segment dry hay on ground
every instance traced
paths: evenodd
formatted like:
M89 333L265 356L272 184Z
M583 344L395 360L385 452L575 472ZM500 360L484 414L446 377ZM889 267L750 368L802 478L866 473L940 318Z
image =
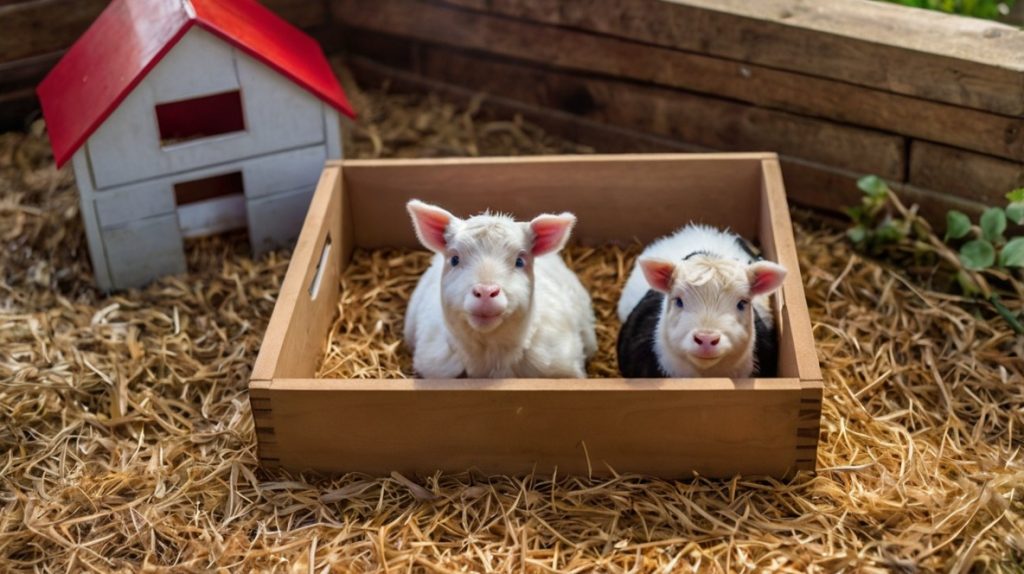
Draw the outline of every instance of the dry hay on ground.
M189 246L190 276L162 280L145 289L108 297L93 290L73 190L67 173L54 171L41 137L9 134L0 139L0 570L136 571L142 565L206 571L216 566L245 570L334 571L670 571L694 565L703 570L867 571L994 570L1020 571L1024 549L1021 499L1024 476L1019 453L1024 412L1021 340L1001 324L980 321L949 297L909 283L897 271L852 253L841 233L799 217L798 240L818 347L826 380L820 472L784 482L757 479L665 481L629 475L605 481L560 476L373 478L355 474L328 479L259 471L255 465L253 428L244 387L288 257L279 252L252 262L243 245L220 238ZM377 94L359 105L365 122L348 151L372 156L374 145L365 133L376 128L381 149L394 150L391 133L421 133L394 126L422 114L446 125L421 131L454 133L447 140L456 151L487 123L450 104L423 98ZM526 153L541 150L509 136L507 148L487 147L488 153Z

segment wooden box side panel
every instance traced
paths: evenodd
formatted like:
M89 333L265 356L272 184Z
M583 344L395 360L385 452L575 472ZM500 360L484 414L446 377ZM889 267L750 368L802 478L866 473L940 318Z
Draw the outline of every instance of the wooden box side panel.
M573 237L584 244L599 244L612 240L627 242L636 239L646 242L677 229L683 223L691 220L734 229L748 237L757 233L761 174L760 161L771 154L679 154L563 156L531 158L471 159L388 162L344 160L345 185L350 192L358 246L369 248L388 246L418 247L412 228L408 223L404 203L414 198L437 203L462 217L487 209L500 210L526 220L542 212L570 211L579 218Z
M458 472L473 468L488 474L565 473L577 475L609 475L611 470L669 477L754 475L787 476L798 469L796 442L801 393L799 380L769 380L765 385L734 388L729 380L717 388L683 388L689 381L678 381L669 389L634 388L637 381L609 381L605 390L567 388L563 385L547 389L517 380L512 388L491 382L459 382L463 387L409 389L400 384L394 390L366 381L274 381L268 388L256 390L253 401L262 464L279 465L292 471L363 472L383 476L395 470L411 475L428 475L437 471ZM588 387L587 381L567 381ZM394 386L396 381L379 381Z
M267 381L275 377L313 377L325 343L339 295L339 276L352 250L351 225L343 231L342 221L347 216L340 167L329 165L321 177L308 212L258 355L252 376L253 380Z
M776 158L763 161L763 183L761 188L760 221L762 248L766 258L778 262L789 271L777 298L781 303L781 320L780 376L807 380L822 380L810 326L810 318L805 296L792 226L780 167Z
M762 246L767 256L790 270L777 301L781 301L779 376L799 378L802 387L796 435L797 470L815 470L817 447L819 440L823 392L822 375L815 347L809 312L804 291L792 225L786 200L781 168L777 160L764 160L763 165L763 178L761 212Z

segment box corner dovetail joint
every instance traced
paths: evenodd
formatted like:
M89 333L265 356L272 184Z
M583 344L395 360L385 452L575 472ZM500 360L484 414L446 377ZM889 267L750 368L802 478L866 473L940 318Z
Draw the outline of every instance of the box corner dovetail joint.
M756 475L785 476L815 467L821 413L822 385L778 158L770 153L723 153L407 160L348 160L326 163L256 361L249 387L261 465L301 471L428 474L476 469L488 474L565 473L582 475L630 472L665 477ZM315 379L339 298L340 278L355 248L414 247L418 245L403 205L411 198L437 203L461 215L492 209L527 218L540 212L574 211L579 220L573 240L590 245L653 240L692 220L729 228L758 242L765 256L791 270L775 302L780 337L779 377L746 379L372 380Z

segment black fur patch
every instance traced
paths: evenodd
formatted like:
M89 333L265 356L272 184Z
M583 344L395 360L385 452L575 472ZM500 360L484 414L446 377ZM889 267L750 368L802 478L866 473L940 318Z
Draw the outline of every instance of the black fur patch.
M629 378L663 378L667 376L661 369L654 347L657 325L665 303L665 296L661 293L650 289L636 306L635 306L620 330L617 342L617 352L619 369L623 376Z
M756 365L753 376L762 377L776 377L778 368L778 343L776 331L765 323L757 309L755 307L754 312L755 334L755 355Z
M722 258L716 254L706 250L698 250L693 252L692 252L687 255L683 258L683 261L689 260L691 258L699 255L712 258L717 258L715 259Z
M763 259L761 255L756 251L751 244L742 237L738 236L736 238L736 242L740 247L750 258L750 262L758 261Z

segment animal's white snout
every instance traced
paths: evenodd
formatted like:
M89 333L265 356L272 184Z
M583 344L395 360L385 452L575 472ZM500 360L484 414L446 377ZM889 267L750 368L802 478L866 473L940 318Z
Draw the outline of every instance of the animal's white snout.
M479 331L487 332L501 324L509 304L505 291L498 285L493 283L477 283L470 289L472 296L467 297L466 308L470 325Z
M711 350L718 345L721 339L721 334L717 332L704 330L700 331L695 331L693 335L694 342L703 350Z
M689 356L691 360L703 365L709 365L727 355L731 350L732 345L730 339L720 330L703 328L691 331L687 339L682 342L682 348Z
M500 286L493 284L485 284L481 283L475 285L472 289L473 295L478 299L486 297L491 298L496 298L501 292Z

